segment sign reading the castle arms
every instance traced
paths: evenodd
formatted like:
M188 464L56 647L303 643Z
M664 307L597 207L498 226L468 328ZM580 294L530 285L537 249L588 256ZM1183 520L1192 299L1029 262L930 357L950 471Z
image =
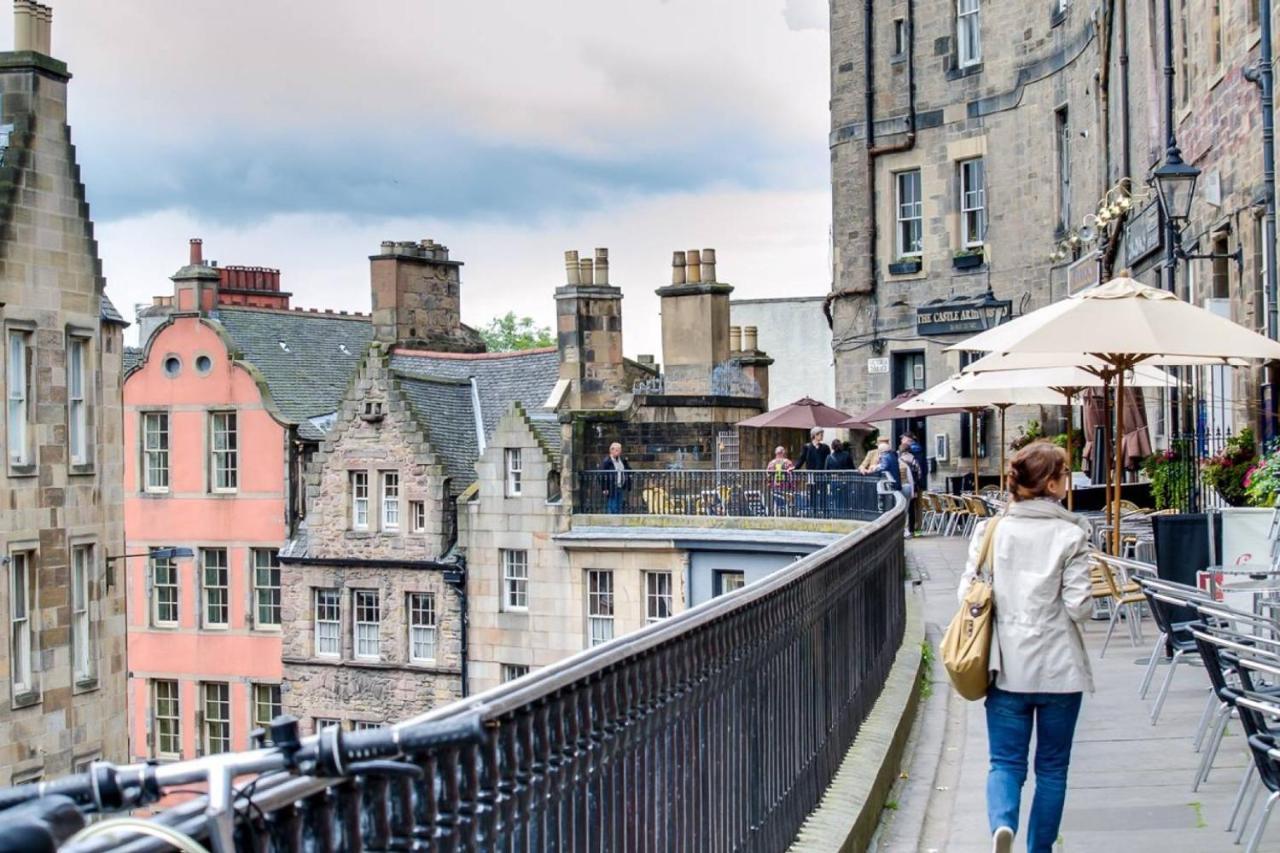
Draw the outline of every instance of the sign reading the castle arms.
M1008 320L1011 315L1011 300L985 300L981 302L968 301L957 303L941 303L917 309L917 334L922 336L964 334L980 332L998 325Z

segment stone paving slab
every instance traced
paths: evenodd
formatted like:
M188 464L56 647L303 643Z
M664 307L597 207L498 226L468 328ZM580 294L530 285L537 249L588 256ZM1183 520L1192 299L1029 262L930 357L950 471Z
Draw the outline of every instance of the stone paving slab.
M1195 793L1190 784L1200 756L1193 751L1191 739L1205 703L1209 683L1198 663L1179 667L1158 725L1151 726L1148 717L1155 691L1168 669L1161 667L1148 700L1139 700L1137 690L1155 627L1146 620L1146 641L1134 649L1123 626L1118 627L1105 659L1098 659L1107 623L1091 622L1086 633L1098 691L1085 698L1073 753L1061 848L1065 851L1107 851L1177 853L1226 853L1237 849L1225 827L1247 757L1238 723L1230 727L1209 780ZM933 692L920 716L901 780L872 847L878 853L983 853L990 850L985 807L987 747L983 705L964 701L952 693L939 664L932 676ZM965 543L957 538L929 537L908 543L908 562L914 572L926 578L917 586L931 638L936 642L955 609L954 593L963 567ZM1259 849L1280 853L1280 818L1275 817ZM1025 826L1035 774L1025 788L1022 818Z

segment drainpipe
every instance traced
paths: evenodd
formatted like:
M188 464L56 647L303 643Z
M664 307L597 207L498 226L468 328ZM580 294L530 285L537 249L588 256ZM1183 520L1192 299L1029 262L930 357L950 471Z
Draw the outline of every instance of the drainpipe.
M466 698L469 694L469 670L468 666L469 648L469 621L468 602L466 590L465 558L457 557L458 565L456 569L446 569L443 573L443 581L456 592L458 596L460 615L460 667L461 697Z
M1260 39L1259 59L1256 67L1245 72L1245 77L1260 87L1265 206L1263 238L1263 248L1266 264L1267 336L1276 341L1280 332L1277 309L1275 157L1274 146L1274 90L1272 60L1271 0L1257 0L1259 9ZM1263 387L1264 415L1264 439L1269 440L1275 438L1277 407L1277 365L1273 362L1267 366L1267 379Z

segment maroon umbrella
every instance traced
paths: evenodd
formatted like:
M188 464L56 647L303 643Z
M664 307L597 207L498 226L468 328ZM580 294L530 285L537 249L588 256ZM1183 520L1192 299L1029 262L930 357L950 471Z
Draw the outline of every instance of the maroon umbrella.
M900 410L899 406L917 395L919 391L906 391L896 396L889 401L851 418L847 422L837 425L853 429L855 423L862 425L890 420L907 419L962 413L967 413L970 409L962 408L946 408L909 411Z
M838 426L855 429L872 429L869 425L855 422L845 413L810 398L805 397L783 407L766 412L737 423L738 427L769 428L826 428Z

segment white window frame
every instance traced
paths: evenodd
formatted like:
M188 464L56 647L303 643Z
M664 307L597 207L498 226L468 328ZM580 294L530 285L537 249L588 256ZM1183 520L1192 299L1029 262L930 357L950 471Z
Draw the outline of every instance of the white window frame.
M518 497L522 495L522 481L523 465L521 448L504 448L505 492L506 497Z
M435 661L437 653L437 642L438 618L434 593L426 592L408 592L406 598L406 608L408 615L408 657L411 662L420 663L430 663Z
M385 531L397 531L400 527L400 487L399 472L395 471L380 471L381 491L380 497L381 507L381 529Z
M746 585L745 572L736 570L720 570L716 572L715 578L717 589L716 595L723 595L741 588Z
M364 531L369 530L369 476L367 471L361 470L351 470L349 474L351 497L351 525L353 530Z
M32 608L31 594L34 550L13 551L9 556L10 648L10 673L13 697L31 693L34 689L33 666L32 658L35 651L34 634L31 618Z
M172 558L157 558L149 555L148 560L151 577L151 591L152 595L151 610L153 627L177 627L180 620L180 577L176 561ZM170 604L172 608L173 619L162 618L161 609ZM160 583L160 571L163 567L166 583ZM173 598L169 600L170 590ZM151 548L153 552L159 549Z
M977 157L959 161L960 183L960 201L962 246L966 249L980 247L985 244L987 217L985 194L985 162L983 157ZM971 229L971 216L973 220Z
M412 500L408 502L410 521L410 532L415 533L422 533L426 531L426 502L422 500Z
M980 0L957 0L957 44L958 64L961 69L982 63L982 50Z
M31 379L32 375L31 364L30 331L10 328L7 333L6 359L7 363L7 425L8 461L14 465L28 465L32 463L30 443Z
M646 625L671 617L673 611L673 584L671 572L645 572Z
M251 686L251 729L262 728L267 734L269 743L270 725L271 721L274 717L282 712L282 699L281 684L275 683L254 682ZM263 719L262 712L265 705L269 713L267 717Z
M529 665L525 664L517 664L503 663L501 666L501 682L505 683L509 682L528 674L531 669Z
M351 730L354 732L385 728L387 724L383 722L370 721L364 720L352 720Z
M894 173L895 225L895 240L896 256L900 258L920 258L923 254L923 210L922 169L916 168ZM909 223L914 223L913 229L916 244L914 248L908 247L904 232ZM907 197L908 183L914 179L914 198Z
M589 648L609 641L615 637L615 625L616 601L614 591L614 574L612 570L602 570L588 569L587 574L587 610L588 630L587 635Z
M141 414L143 476L143 491L151 493L168 493L170 489L170 470L169 466L170 448L170 419L168 411L148 411Z
M380 627L381 620L380 593L375 589L354 589L352 593L352 646L354 659L363 660L381 660Z
M313 594L313 611L314 653L316 657L337 658L341 657L341 591L337 588L315 588Z
M201 712L201 750L203 755L212 755L231 751L231 709L230 686L229 682L200 682ZM211 710L218 711L216 716Z
M67 377L68 419L67 438L71 465L87 465L89 461L89 441L88 396L87 387L89 339L81 336L68 336L67 357Z
M202 627L222 629L230 626L229 554L227 548L201 548L200 553L200 584L202 604ZM210 558L220 554L220 561L215 560L211 565ZM221 620L213 617L220 614Z
M277 549L263 548L251 548L250 558L252 562L254 598L254 628L262 628L279 629L282 621L281 608L282 604L281 571Z
M95 549L92 544L76 544L71 547L72 615L72 655L73 675L75 682L83 682L93 679L96 674L96 656L94 622L94 598L93 593L96 576Z
M313 734L318 734L323 728L334 727L341 728L341 720L337 718L315 717L313 720Z
M238 489L238 419L236 410L228 411L212 411L209 418L210 478L210 490L215 493L235 493Z
M503 578L503 604L506 611L527 611L529 598L529 580L528 551L519 549L500 549Z
M152 679L151 684L151 716L153 737L152 752L155 758L180 758L182 753L181 685L177 679ZM161 697L161 688L163 684L166 693L171 686L173 695ZM164 730L166 724L171 725L171 731L166 734ZM172 713L162 713L161 702L167 703L163 709ZM176 747L176 749L165 749L166 741L170 741L167 745Z

